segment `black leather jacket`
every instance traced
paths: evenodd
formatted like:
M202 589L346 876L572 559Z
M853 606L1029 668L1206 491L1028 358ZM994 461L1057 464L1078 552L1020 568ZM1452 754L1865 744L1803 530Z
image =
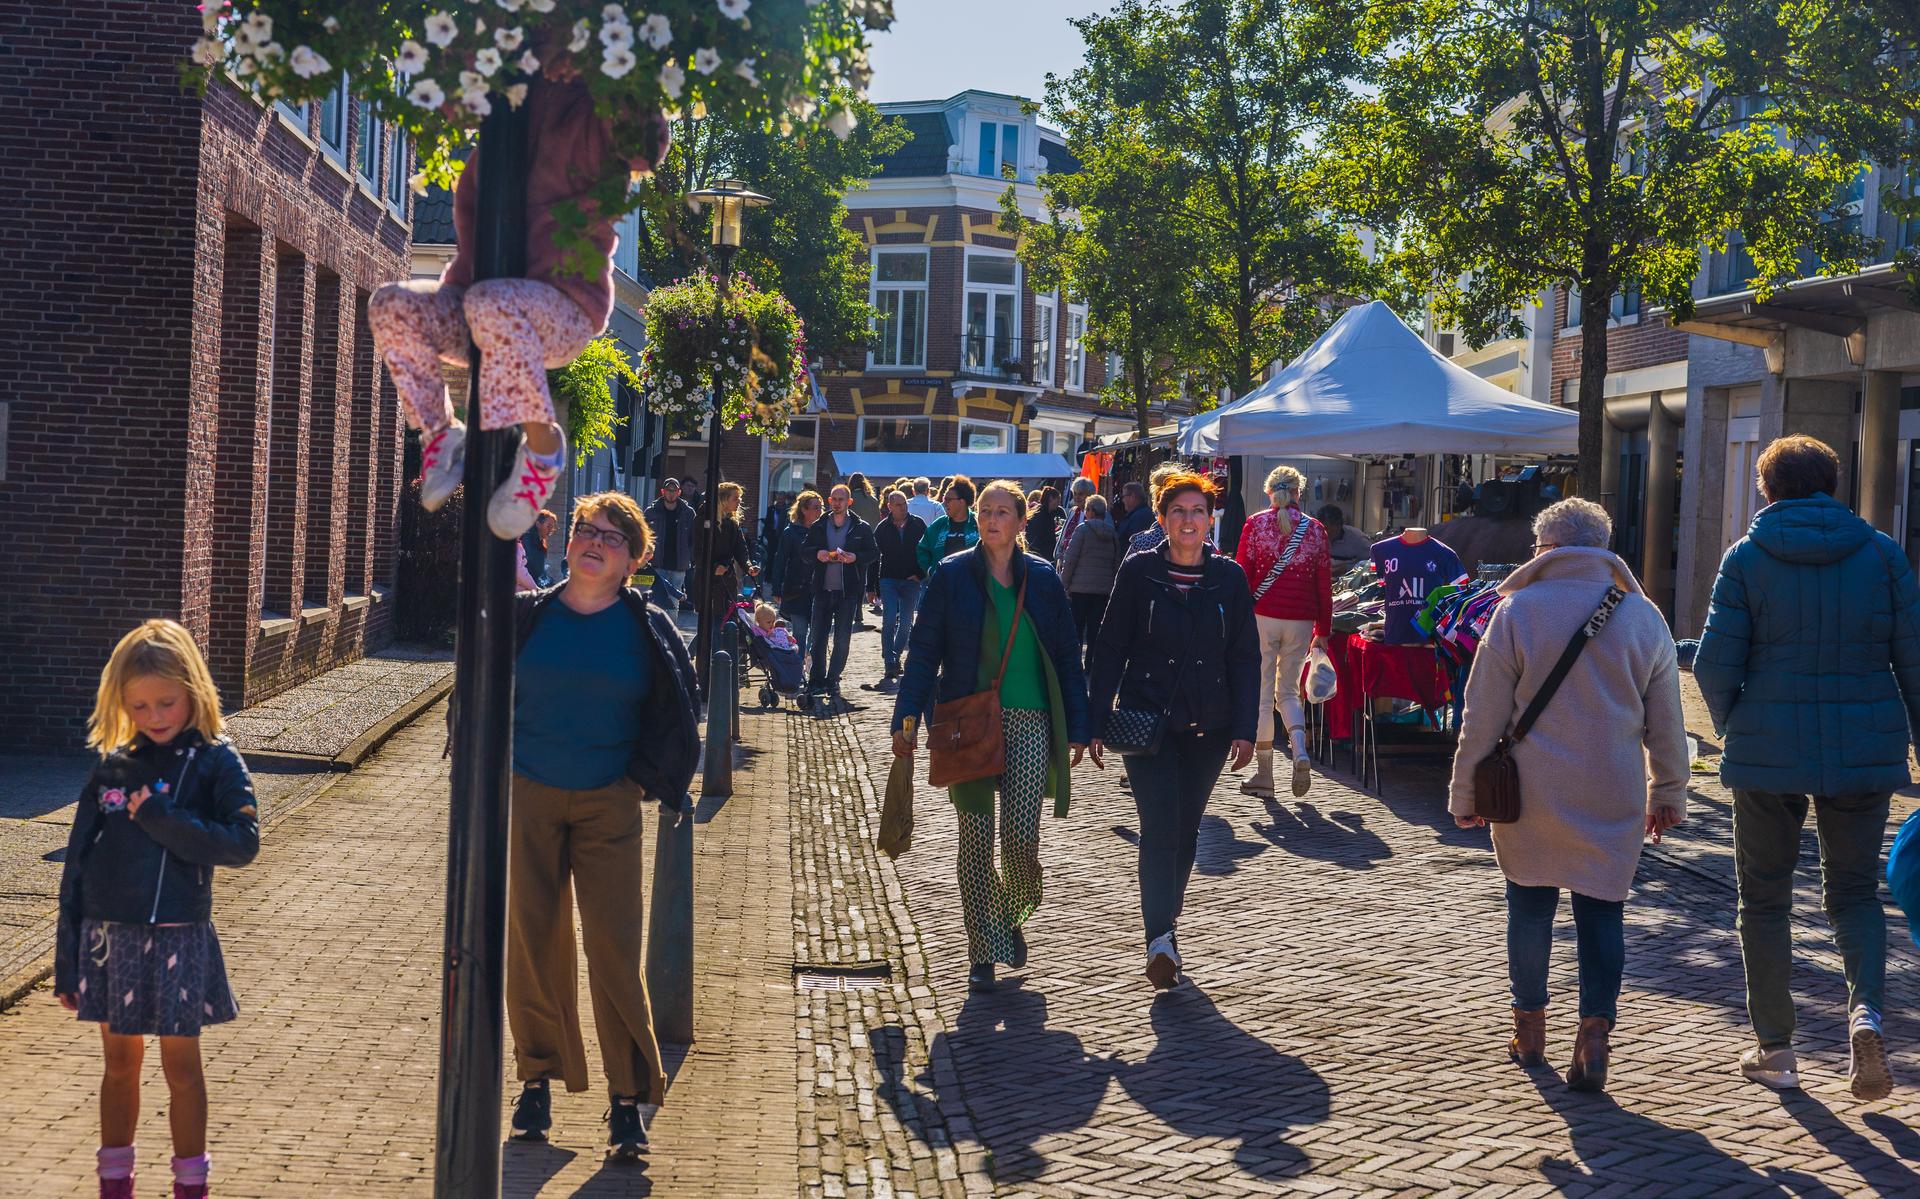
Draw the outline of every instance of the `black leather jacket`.
M97 765L80 796L66 852L60 893L55 972L55 992L70 995L77 987L82 918L125 923L156 924L196 923L211 918L213 866L245 866L259 851L259 819L252 780L240 754L225 737L211 743L191 729L160 747L141 737L128 749L109 755ZM131 816L127 797L144 787L152 793Z

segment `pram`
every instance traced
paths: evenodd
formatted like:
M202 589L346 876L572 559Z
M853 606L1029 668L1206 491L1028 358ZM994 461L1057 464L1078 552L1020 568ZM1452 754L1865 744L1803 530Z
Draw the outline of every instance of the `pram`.
M743 604L735 607L733 617L746 662L760 671L763 679L759 694L762 709L778 708L780 698L795 700L797 705L804 706L806 687L802 652L799 648L785 649L776 647L756 631L749 606ZM782 620L779 627L787 627Z

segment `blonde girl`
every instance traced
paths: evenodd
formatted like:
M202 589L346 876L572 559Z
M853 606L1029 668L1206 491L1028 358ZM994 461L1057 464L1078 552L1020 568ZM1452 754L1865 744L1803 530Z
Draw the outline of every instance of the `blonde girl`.
M100 1024L105 1059L97 1172L102 1199L132 1197L140 1076L146 1037L157 1036L168 1089L175 1199L203 1199L208 1194L207 1099L198 1041L202 1026L232 1021L238 1014L211 917L213 867L247 865L259 851L259 830L254 789L243 759L224 735L219 699L204 659L187 629L173 620L148 620L120 640L102 674L87 743L102 756L79 800L67 849L61 886L54 980L57 999L81 1020Z

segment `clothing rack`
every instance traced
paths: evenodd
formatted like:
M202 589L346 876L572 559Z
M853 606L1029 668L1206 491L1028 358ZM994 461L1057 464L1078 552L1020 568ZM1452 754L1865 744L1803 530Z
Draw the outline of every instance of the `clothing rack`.
M1475 583L1497 583L1502 582L1518 568L1518 564L1505 564L1483 563L1478 566L1475 576Z

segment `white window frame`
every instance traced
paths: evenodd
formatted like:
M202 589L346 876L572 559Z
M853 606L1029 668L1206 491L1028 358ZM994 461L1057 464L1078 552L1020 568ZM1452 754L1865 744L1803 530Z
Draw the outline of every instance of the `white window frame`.
M332 97L339 104L340 136L337 144L328 141L325 128L326 120L325 100L313 102L317 107L315 113L316 120L315 135L324 153L344 167L348 166L347 159L347 150L350 139L350 117L351 103L347 76L344 71Z
M763 449L758 497L760 513L764 512L766 503L772 493L771 481L776 461L804 461L811 464L805 476L806 486L801 490L809 489L818 475L819 453L819 440L822 430L822 423L818 417L794 417L793 424L803 420L812 422L814 427L813 449L806 454L787 452L779 447L785 443L776 443L766 437L761 439Z
M1085 305L1069 303L1067 307L1066 338L1063 354L1064 364L1066 368L1065 387L1068 391L1085 392L1086 344L1086 318L1087 310ZM1075 335L1076 320L1078 324L1078 336Z
M1021 346L1021 297L1024 280L1022 266L1015 251L986 248L969 248L965 253L962 265L962 303L960 313L961 337L961 362L965 365L967 340L970 336L967 324L971 296L977 293L987 296L989 313L993 309L992 296L1010 298L1011 325L1009 333L1010 348L1016 350ZM1014 267L1012 284L976 283L970 282L970 263L976 259L1009 259ZM983 347L982 369L993 370L998 369L998 360L1008 360L1004 350L997 355L992 352L991 332L984 335L989 339Z
M386 134L388 141L385 154L386 168L389 174L384 196L386 204L396 217L405 220L408 185L411 165L410 142L398 125L388 125Z
M1025 136L1024 122L993 116L979 117L972 132L972 143L969 149L976 175L993 179L1003 179L1002 170L1009 164L1018 175ZM989 127L994 129L994 156L993 169L989 172L979 158L981 134ZM1008 128L1014 130L1014 155L1011 164L1001 161L1005 151L1005 139Z
M957 432L957 443L958 453L1011 453L1015 442L1015 426L1009 423L969 418L965 418L958 423ZM969 450L966 444L966 432L971 427L999 430L1003 433L1001 447L993 450Z
M1035 335L1036 351L1032 378L1035 383L1050 387L1054 384L1057 368L1055 350L1058 336L1059 295L1055 292L1035 296L1036 321ZM1039 359L1044 354L1045 368L1043 373Z
M927 434L925 446L921 452L930 452L932 431L934 422L931 417L905 414L876 414L860 417L857 422L856 433L856 448L866 453L865 426L869 421L878 422L905 421L924 426Z
M867 356L868 371L926 370L929 327L928 309L931 268L930 251L924 247L886 245L873 247L870 253L869 304L876 310L880 309L879 294L882 289L906 291L916 290L921 295L918 360L883 364L870 344ZM916 284L909 281L883 281L879 278L878 259L883 254L918 254L925 262L927 268L923 279ZM882 340L886 339L886 324L881 322L879 328ZM894 335L894 344L898 346L898 334Z
M385 142L387 127L379 121L371 104L362 102L356 129L358 140L355 146L354 170L356 178L373 194L379 195L380 172L387 157L387 148ZM372 142L371 172L368 171L368 141Z

